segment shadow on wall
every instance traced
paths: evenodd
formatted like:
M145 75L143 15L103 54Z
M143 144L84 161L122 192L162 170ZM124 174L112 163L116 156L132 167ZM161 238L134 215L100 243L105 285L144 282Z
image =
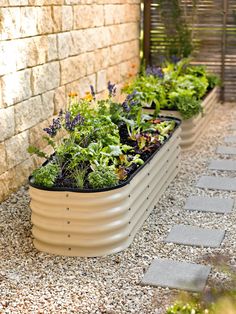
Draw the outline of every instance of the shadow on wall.
M57 89L60 83L60 77L59 64L57 50L57 41L56 34L44 35L38 35L49 31L53 32L56 27L51 19L51 26L45 22L45 14L36 7L5 7L0 10L0 113L0 127L1 131L0 136L0 201L6 198L9 193L14 191L21 185L25 183L28 176L32 171L41 161L32 157L27 153L27 149L30 144L36 144L42 147L46 147L46 143L41 140L42 130L49 123L49 119L55 114L58 109L58 105L65 105L65 95L61 89L59 94ZM54 98L57 91L57 99Z

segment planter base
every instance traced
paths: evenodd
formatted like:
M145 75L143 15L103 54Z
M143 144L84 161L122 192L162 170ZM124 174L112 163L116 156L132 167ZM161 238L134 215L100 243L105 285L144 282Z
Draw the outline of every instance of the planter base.
M150 213L169 184L176 175L178 171L180 148L179 149L180 137L180 128L178 128L169 140L156 154L132 179L128 184L122 187L108 191L87 193L60 191L48 191L30 187L31 202L34 244L38 250L58 255L92 257L101 256L118 252L127 248L132 242L134 237Z

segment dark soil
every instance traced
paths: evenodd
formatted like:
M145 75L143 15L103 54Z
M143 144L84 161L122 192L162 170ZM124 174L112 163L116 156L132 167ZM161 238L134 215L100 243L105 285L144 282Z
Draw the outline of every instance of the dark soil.
M130 139L128 131L125 123L121 123L119 127L119 131L120 139L121 143L134 147L134 152L129 152L129 155L133 155L139 154L141 159L145 162L163 145L158 141L140 150L138 146L138 141ZM73 178L72 174L65 171L61 173L61 174L57 179L54 185L53 189L59 189L59 190L64 188L69 189L73 189L80 190L76 187L76 183ZM124 168L126 175L125 179L119 181L119 185L124 183L129 180L129 179L140 166L134 163L129 166ZM85 176L84 186L83 190L93 190L89 186L89 184L87 180L88 174L92 171L89 166L89 162L87 165L85 161L84 167L88 169ZM158 136L158 131L152 134ZM145 133L140 134L145 136ZM167 118L163 118L164 121ZM67 167L61 167L65 169ZM70 156L67 157L70 159ZM159 119L158 121L162 120Z

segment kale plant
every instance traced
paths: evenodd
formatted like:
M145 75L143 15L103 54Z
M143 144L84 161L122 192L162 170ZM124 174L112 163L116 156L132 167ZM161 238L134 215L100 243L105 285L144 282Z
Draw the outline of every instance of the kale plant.
M108 167L102 167L98 168L94 171L90 173L89 172L88 178L89 184L93 189L106 188L114 186L118 184L118 178L116 174Z

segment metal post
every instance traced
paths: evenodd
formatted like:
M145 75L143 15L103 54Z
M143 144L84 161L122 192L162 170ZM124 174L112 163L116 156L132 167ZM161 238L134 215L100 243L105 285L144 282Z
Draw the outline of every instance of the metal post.
M222 53L221 72L221 78L222 82L221 95L221 99L223 103L225 100L225 64L226 46L226 31L227 25L228 7L228 0L222 0L223 14L222 34Z
M144 24L143 22L144 28L144 37L143 44L144 58L146 66L150 64L150 42L151 24L151 0L144 0Z

